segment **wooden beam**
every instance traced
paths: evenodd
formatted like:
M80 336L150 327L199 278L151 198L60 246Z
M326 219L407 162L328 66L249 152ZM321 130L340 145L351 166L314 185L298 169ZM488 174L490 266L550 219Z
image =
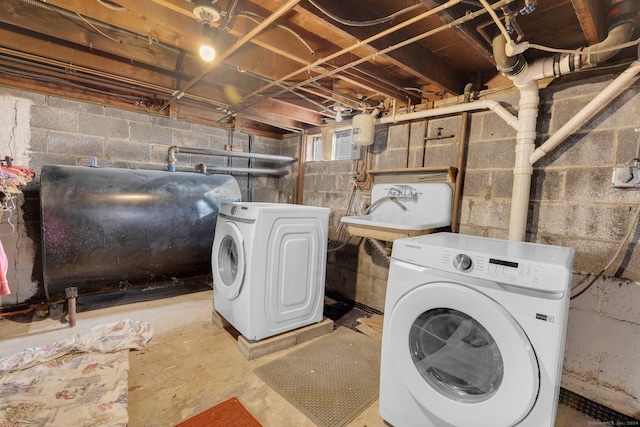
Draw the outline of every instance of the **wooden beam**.
M245 118L285 129L296 130L302 130L305 128L305 124L293 117L289 117L281 115L261 106L256 106L244 110L237 115Z
M266 29L260 34L251 40L252 44L287 59L270 62L260 61L253 55L259 51L248 46L243 47L243 53L247 53L247 49L251 50L252 54L242 55L253 58L253 62L264 64L269 62L270 68L277 67L273 72L267 72L265 67L251 67L247 65L238 65L238 67L274 80L298 68L290 67L285 70L285 64L293 62L306 65L313 63L317 58L317 49L321 49L323 53L327 51L326 45L328 41L307 30L296 25L295 15L292 15L286 27L274 26ZM247 33L260 22L262 16L268 15L270 12L251 3L247 3L243 5L244 14L239 14L233 27L227 30L229 34L240 37ZM384 96L396 99L405 97L396 90L377 81L373 78L357 78L339 73L333 77L349 81L367 91L378 92ZM182 0L153 0L154 2L187 15L192 16L191 11L184 9L183 4L190 4ZM320 65L315 71L320 74L330 69ZM238 55L233 55L227 62L239 61ZM390 80L397 76L384 76ZM371 70L372 75L379 71ZM334 51L339 49L334 47Z
M476 32L471 31L467 28L463 26L456 26L452 28L463 41L474 49L476 53L489 63L495 65L495 61L490 50L488 50L487 46L478 35ZM454 16L447 10L446 10L437 15L443 22L448 24L455 20ZM440 4L435 0L420 0L424 5L431 9L436 7Z
M306 109L275 99L271 99L262 103L258 106L252 109L247 110L249 115L257 115L261 117L271 117L278 116L290 120L315 126L319 126L323 124L321 117L317 112ZM296 127L300 127L298 124Z
M72 15L79 14L85 17L116 26L129 32L141 35L151 45L155 39L193 53L197 55L202 32L202 27L194 16L178 13L151 0L118 0L117 3L127 8L128 12L116 12L104 7L95 1L75 0L47 0L46 3L69 11Z
M445 90L452 92L462 89L466 80L457 70L449 66L421 45L417 44L409 46L413 51L410 56L406 55L401 55L399 51L392 51L376 56L376 61L385 61L394 66L399 67L409 75L423 79L430 83L438 84ZM319 20L318 25L331 26L331 33L344 34L351 44L366 40L375 36L374 32L365 30L364 27L349 27L349 31L316 16L311 6L301 6L296 10L303 9L307 19ZM357 49L351 52L359 56L365 57L394 44L397 40L404 40L402 29L391 33L382 38L370 41L361 47L366 48L366 52L359 53ZM404 63L405 59L410 59L409 66ZM401 97L402 101L406 100L406 96Z
M299 0L290 0L275 12L268 18L239 40L222 54L216 57L210 65L202 72L195 77L182 88L181 89L181 94L188 90L208 73L220 64L226 59L233 54L258 34L291 9L301 1ZM167 102L164 107L166 107L172 102L182 95L178 94L172 97L172 99Z
M85 102L99 104L140 112L152 114L153 108L152 106L125 100L115 95L112 96L104 93L97 93L77 88L67 86L51 81L45 81L13 76L5 74L0 74L3 86L11 87L23 90L59 97L73 99Z
M599 0L572 0L572 3L586 39L589 45L598 43L606 37L606 20L607 12L605 3L609 3Z
M254 122L253 120L240 116L236 116L233 123L233 129L238 132L248 132L253 134L257 136L262 136L271 138L276 139L283 139L284 134L280 133L274 132L273 128L263 123L258 122Z

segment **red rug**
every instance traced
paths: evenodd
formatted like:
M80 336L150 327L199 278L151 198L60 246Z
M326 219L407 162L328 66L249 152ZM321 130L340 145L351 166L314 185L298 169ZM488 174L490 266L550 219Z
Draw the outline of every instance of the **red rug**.
M261 425L244 407L237 398L234 397L180 423L175 427L261 427Z

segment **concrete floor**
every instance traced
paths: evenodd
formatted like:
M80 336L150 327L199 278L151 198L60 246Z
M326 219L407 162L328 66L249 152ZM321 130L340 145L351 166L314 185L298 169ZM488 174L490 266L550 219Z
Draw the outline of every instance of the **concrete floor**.
M255 368L298 348L302 345L249 361L238 351L235 337L228 330L219 329L212 324L212 291L204 291L147 302L140 302L86 311L78 311L76 328L70 328L63 324L53 308L50 317L42 320L17 322L8 318L0 318L0 357L30 347L35 347L55 342L98 325L126 319L150 321L155 333L145 350L130 352L129 391L129 427L151 427L172 426L229 398L236 396L264 427L311 427L315 424L252 373ZM560 404L555 427L583 427L602 423ZM378 402L376 401L348 425L352 427L389 427L378 415Z

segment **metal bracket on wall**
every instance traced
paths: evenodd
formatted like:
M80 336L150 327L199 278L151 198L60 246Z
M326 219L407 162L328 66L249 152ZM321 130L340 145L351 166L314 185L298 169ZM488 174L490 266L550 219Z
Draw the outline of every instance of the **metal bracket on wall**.
M614 168L613 171L611 186L615 188L640 188L640 167L634 167L627 166L623 167Z

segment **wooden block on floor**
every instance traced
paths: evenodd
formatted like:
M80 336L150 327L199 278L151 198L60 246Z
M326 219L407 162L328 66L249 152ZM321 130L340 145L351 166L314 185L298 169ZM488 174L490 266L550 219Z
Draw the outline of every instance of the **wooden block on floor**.
M242 334L238 338L237 345L240 352L244 355L247 360L251 360L294 346L296 343L296 336L295 332L288 332L258 341L253 341L246 339Z
M297 336L296 344L299 344L332 332L334 328L334 322L328 318L324 318L321 322L304 327L299 329L295 331Z
M361 323L356 326L356 329L366 335L380 343L382 342L382 331L371 326L365 323Z
M291 347L295 345L312 339L329 333L333 331L334 323L331 319L325 318L323 321L258 341L252 341L247 339L241 335L238 338L238 348L243 355L249 360L251 360Z
M213 310L212 317L212 323L217 327L221 329L223 328L227 328L231 326L229 322L225 319L215 310Z
M370 317L364 317L356 320L360 323L356 326L356 329L379 342L383 341L382 340L383 320L385 319L380 315L374 314Z

